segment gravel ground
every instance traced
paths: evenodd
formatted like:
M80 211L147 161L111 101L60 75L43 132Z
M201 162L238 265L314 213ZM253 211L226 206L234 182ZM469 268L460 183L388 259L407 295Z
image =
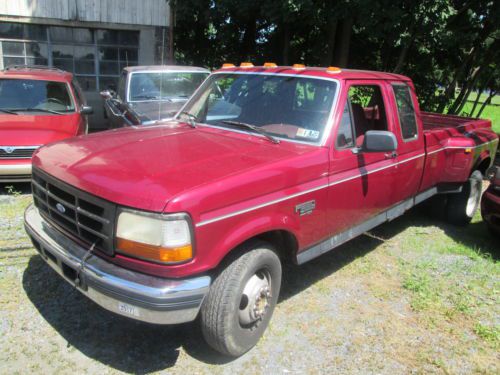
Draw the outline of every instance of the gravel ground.
M377 374L440 373L499 373L499 268L496 259L500 245L498 239L488 234L479 218L465 230L446 226L438 221L430 221L417 210L356 239L332 252L301 267L287 266L280 302L265 336L253 350L234 361L220 356L204 345L197 323L168 327L160 327L137 322L110 313L84 298L45 264L33 249L22 227L22 211L31 201L26 187L20 187L22 194L0 195L0 373L122 373L221 373L225 374L246 373L266 374L307 373Z

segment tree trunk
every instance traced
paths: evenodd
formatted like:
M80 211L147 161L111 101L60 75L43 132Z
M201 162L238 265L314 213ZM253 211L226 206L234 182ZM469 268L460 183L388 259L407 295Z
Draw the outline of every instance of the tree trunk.
M321 64L323 66L327 66L332 64L334 48L335 48L335 42L336 34L338 23L338 22L333 16L329 18L328 25L327 49L326 53L323 58Z
M486 107L488 105L491 103L492 99L497 93L497 91L495 91L491 90L489 95L487 99L482 105L476 117L477 118L479 118L481 115L483 111Z
M450 99L455 96L455 92L456 86L459 81L466 71L470 69L469 67L471 63L474 59L476 54L476 48L474 45L469 52L465 60L455 71L455 73L451 81L446 88L444 95L443 101L439 106L437 110L438 112L442 113Z
M345 68L348 64L350 43L351 35L352 33L353 19L349 17L341 20L337 31L337 35L335 48L334 65Z
M283 41L282 60L282 64L285 65L289 65L290 49L290 38L291 38L289 25L285 22L283 25Z
M478 79L483 69L482 65L481 67L475 68L471 76L467 81L467 84L462 89L459 95L450 108L448 112L450 114L456 114L460 113L464 106L472 90L475 86Z
M415 40L417 35L417 31L422 23L422 20L414 20L411 24L408 30L410 34L410 38L408 42L404 45L399 55L397 64L392 73L400 73L406 63L407 55Z
M241 61L248 61L255 51L256 36L257 28L256 24L257 20L257 15L251 15L249 20L246 23L245 30L242 42Z
M481 88L477 88L478 90L478 92L472 108L469 114L467 115L470 117L472 117L474 113L480 98L482 92Z
M485 91L489 84L493 76L492 74L482 86L478 88L478 93L476 99L469 115L471 117L472 117L474 113L479 102L480 97L483 92Z

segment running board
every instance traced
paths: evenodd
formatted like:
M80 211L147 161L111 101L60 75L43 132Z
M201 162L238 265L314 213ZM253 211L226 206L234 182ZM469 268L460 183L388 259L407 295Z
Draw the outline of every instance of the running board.
M297 254L296 260L299 265L307 262L327 252L364 233L385 222L391 221L404 214L407 210L437 194L438 194L438 188L434 187L398 204L386 211L362 223L336 235L331 237L324 241L308 249L304 250Z

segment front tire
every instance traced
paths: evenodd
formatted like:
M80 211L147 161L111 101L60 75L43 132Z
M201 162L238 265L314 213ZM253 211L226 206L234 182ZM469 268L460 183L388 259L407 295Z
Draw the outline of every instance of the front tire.
M482 190L482 173L476 169L471 175L468 181L464 184L460 193L456 194L451 194L449 195L446 209L447 219L450 223L463 226L469 224L478 208L480 203Z
M242 355L253 347L262 336L270 320L278 299L281 283L281 262L274 249L270 244L263 242L254 242L242 247L243 254L230 263L215 279L203 303L201 310L201 327L205 340L212 348L225 355L236 357Z

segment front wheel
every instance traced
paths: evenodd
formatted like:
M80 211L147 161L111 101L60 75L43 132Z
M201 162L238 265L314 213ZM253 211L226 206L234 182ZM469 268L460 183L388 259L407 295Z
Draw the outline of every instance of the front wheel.
M217 276L204 301L201 310L201 328L205 339L209 345L222 354L235 357L243 354L252 348L262 336L270 320L277 302L281 284L281 263L279 258L271 245L263 242L257 242L243 248L244 253L232 262Z
M453 224L458 225L466 225L471 221L479 206L482 190L482 173L476 169L471 175L469 179L462 187L462 191L457 194L449 194L446 210L447 215L447 220Z

